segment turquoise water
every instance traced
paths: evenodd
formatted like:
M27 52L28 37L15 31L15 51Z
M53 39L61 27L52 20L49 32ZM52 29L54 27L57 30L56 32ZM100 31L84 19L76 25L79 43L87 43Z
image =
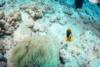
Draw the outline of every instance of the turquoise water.
M99 0L98 1L98 3L94 3L87 0L0 0L0 50L1 48L0 55L4 57L3 58L3 59L7 59L8 67L26 67L24 66L31 67L100 67L100 4ZM4 45L6 52L3 56L1 46L2 45ZM70 28L70 33L67 37L67 35L69 32L66 31ZM0 59L0 62L3 61L1 57ZM3 66L0 64L1 65L0 67Z

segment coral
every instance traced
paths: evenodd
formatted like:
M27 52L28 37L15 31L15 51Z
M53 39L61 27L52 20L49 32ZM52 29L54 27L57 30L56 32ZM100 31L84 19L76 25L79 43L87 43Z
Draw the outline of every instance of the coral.
M6 52L5 48L4 43L3 41L0 41L0 53L4 55Z
M59 54L60 65L65 65L66 61L66 57L65 53L66 53L65 49L60 49Z
M24 6L24 5L21 7L20 8L29 14L31 18L32 17L34 21L35 19L35 21L42 18L43 16L43 14L42 9L41 9L37 6L30 5ZM28 6L29 6L29 7L28 8Z
M3 19L4 17L4 13L1 9L0 14L0 19Z
M0 39L4 41L4 43L3 43L6 48L6 53L5 57L7 57L7 67L52 67L95 67L100 66L100 64L97 62L100 62L98 59L100 58L100 52L99 47L100 49L99 43L100 45L100 38L97 36L100 36L100 22L99 24L100 18L100 7L96 5L98 4L91 3L87 0L7 0L6 5L4 4L2 8L1 6L0 9ZM68 32L66 29L71 28L71 31ZM8 36L4 36L8 34L12 34ZM5 38L1 38L2 35ZM32 39L27 37L31 37L32 35ZM51 34L47 35L49 31L49 33ZM57 42L54 40L55 38L57 41ZM10 56L11 58L11 63L10 60ZM2 0L2 1L6 1L5 0ZM50 36L53 35L53 37ZM54 45L58 44L57 45L57 46ZM58 2L53 2L56 1ZM59 44L56 43L58 42ZM60 48L62 49L57 49ZM59 66L56 65L58 64ZM65 39L66 37L66 41ZM17 45L16 43L17 41Z
M38 12L34 14L36 15L32 17L34 18L32 19L36 20L42 18L43 15L42 12Z
M55 44L53 40L52 42L52 39L48 36L41 36L43 37L39 36L41 37L35 36L32 38L26 38L28 39L21 42L17 43L17 46L13 49L12 58L11 56L12 59L11 60L15 67L22 67L26 66L30 67L28 66L32 65L32 67L34 67L34 65L39 65L41 67L57 67L58 63L58 57L57 48L55 46L56 42Z
M4 67L7 66L7 58L3 55L5 55L6 51L4 44L1 40L0 42L0 67Z
M5 4L5 0L0 0L0 7L3 7Z
M5 15L4 11L0 11L0 36L9 35L11 35L16 28L18 27L21 20L21 16L20 12L17 11L12 13L11 14L7 16L8 15Z
M5 27L4 24L5 26L5 21L1 20L3 21L0 20L0 37L3 37L1 36L5 34Z
M16 11L10 14L10 15L5 18L5 19L8 23L12 23L14 20L14 22L21 21L21 15L19 11Z

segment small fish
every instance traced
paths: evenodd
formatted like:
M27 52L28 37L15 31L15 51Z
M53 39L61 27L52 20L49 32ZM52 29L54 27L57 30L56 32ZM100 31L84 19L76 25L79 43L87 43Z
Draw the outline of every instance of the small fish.
M70 41L69 42L73 40L73 37L71 29L70 28L66 30L66 41Z

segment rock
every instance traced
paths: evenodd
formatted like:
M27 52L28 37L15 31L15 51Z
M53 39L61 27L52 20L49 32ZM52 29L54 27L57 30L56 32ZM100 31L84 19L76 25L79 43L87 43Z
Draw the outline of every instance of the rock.
M66 57L65 52L67 52L63 49L61 49L59 54L60 56L59 57L60 63L64 65L66 62Z
M96 55L99 59L100 57L100 48L99 50L100 46L97 46L97 45L93 47L93 51L92 51L94 55Z
M90 2L95 3L100 3L100 0L89 0Z
M86 67L99 67L100 65L100 58L96 59L95 59L90 62L89 61L89 66Z
M5 23L1 21L0 22L0 36L4 35L5 31L5 25L4 27Z
M18 27L21 20L21 16L20 12L15 12L11 14L7 17L6 16L6 20L7 22L5 27L7 28L13 27L14 30L15 29ZM11 31L12 28L10 29Z
M11 35L17 27L18 27L21 20L21 17L20 12L15 12L9 15L4 17L4 11L3 13L2 11L0 16L2 20L0 20L0 30L1 28L0 32L0 36ZM4 18L4 19L3 20L3 18Z
M10 15L13 21L20 21L21 20L21 16L20 12L12 12L14 13Z
M4 17L4 11L0 11L0 19L3 19Z
M2 62L7 63L7 60L4 56L6 52L5 45L5 43L1 41L0 42L0 64ZM0 67L1 67L1 66L0 65Z
M10 16L6 16L5 19L6 22L9 23L11 22L11 20Z
M31 37L32 33L32 31L28 28L25 26L21 25L21 27L20 25L14 33L14 41L18 41L16 42L21 41L28 37Z
M54 11L51 6L47 5L45 7L44 5L43 11L42 9L43 14L50 13L50 14L54 13Z
M66 5L70 7L75 7L75 0L56 0L61 4Z
M35 33L37 33L46 34L47 32L47 27L43 25L40 23L34 23L33 29L31 30Z
M67 5L71 7L75 7L75 0L70 1L72 0L66 0L65 4L66 2L66 6Z
M10 15L5 17L6 23L7 21L10 25L11 24L13 20L16 24L17 21L21 21L21 16L20 12L15 12L11 14Z
M12 34L14 31L15 30L14 27L9 27L7 31L5 32L8 34Z
M43 13L42 12L39 12L35 13L35 15L33 17L34 20L41 19L43 15Z
M28 8L28 5L24 5L20 6L20 9L25 10Z
M1 19L0 22L1 23L5 24L7 22L3 19Z
M7 67L7 58L5 57L4 56L1 52L0 55L0 67Z
M61 2L59 3L67 6L70 7L78 8L82 8L84 0L58 0L56 1Z
M3 7L5 4L5 0L0 0L0 7Z
M7 67L7 58L5 57L1 54L0 55L0 67Z
M50 17L50 22L52 23L59 22L60 19L61 18L54 15Z
M27 6L23 6L22 9L24 9L26 13L27 12L30 16L30 17L34 18L32 19L36 21L37 20L41 18L42 18L43 14L42 9L38 7L33 5L34 6L30 5L30 7L28 4ZM28 8L28 6L29 6L29 7Z

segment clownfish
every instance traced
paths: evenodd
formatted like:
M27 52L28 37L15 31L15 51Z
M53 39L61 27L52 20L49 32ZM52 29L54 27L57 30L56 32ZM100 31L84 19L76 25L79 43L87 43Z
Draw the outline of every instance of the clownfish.
M73 41L73 39L72 30L70 28L66 30L66 41L70 41L69 42Z

